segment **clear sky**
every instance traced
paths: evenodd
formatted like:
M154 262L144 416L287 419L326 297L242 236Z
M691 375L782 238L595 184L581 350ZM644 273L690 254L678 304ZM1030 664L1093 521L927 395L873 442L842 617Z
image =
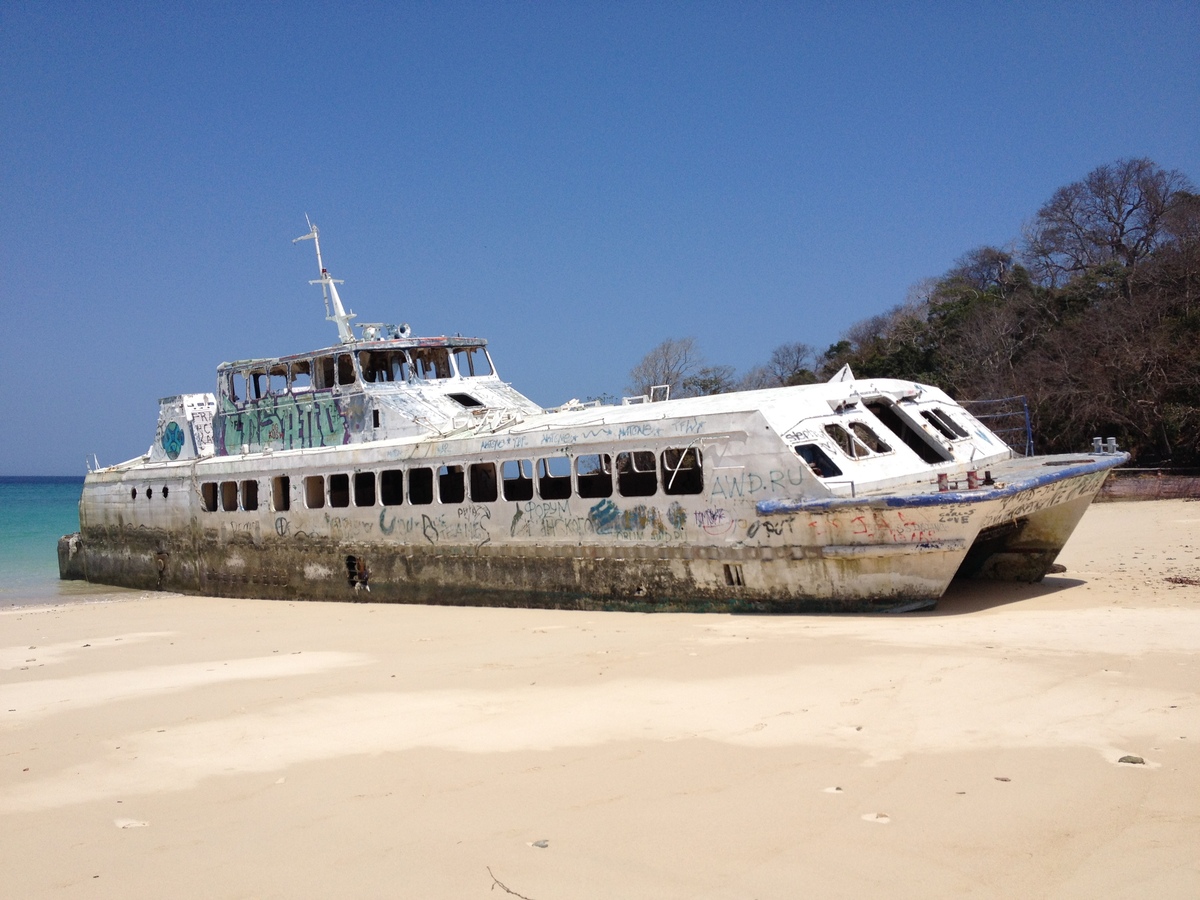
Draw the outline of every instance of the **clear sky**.
M219 361L307 351L336 342L335 327L324 319L311 244L292 245L310 215L320 228L326 262L360 321L410 322L417 334L460 333L488 337L501 376L544 406L624 389L630 367L663 338L695 336L709 361L747 370L785 341L825 348L855 322L899 304L913 282L942 273L974 246L1009 243L1055 189L1123 156L1147 156L1200 182L1200 3L1184 2L978 4L679 2L128 3L0 0L0 474L80 474L92 452L106 465L143 453L153 440L159 396L213 390Z

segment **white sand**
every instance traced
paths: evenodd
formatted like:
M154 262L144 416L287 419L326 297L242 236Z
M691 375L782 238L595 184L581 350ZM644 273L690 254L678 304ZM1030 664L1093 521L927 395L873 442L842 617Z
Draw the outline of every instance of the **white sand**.
M956 585L934 613L867 617L732 617L300 603L128 594L122 600L0 612L0 897L421 897L564 898L759 898L892 896L1198 897L1200 881L1200 587L1169 583L1166 576L1200 579L1200 503L1163 502L1093 506L1060 559L1068 571L1039 585Z

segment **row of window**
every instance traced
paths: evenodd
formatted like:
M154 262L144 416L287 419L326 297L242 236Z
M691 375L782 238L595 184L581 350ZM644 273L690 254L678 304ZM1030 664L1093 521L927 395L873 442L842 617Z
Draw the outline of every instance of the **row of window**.
M477 503L498 501L563 500L574 496L585 499L655 496L660 488L668 495L700 494L704 486L701 451L694 448L668 448L657 456L651 451L620 452L614 457L604 453L507 460L501 463L483 462L464 465L452 464L306 476L299 480L299 498L308 509L382 506ZM257 479L201 483L202 505L206 511L258 510L260 499ZM286 474L271 478L271 508L276 511L289 511L292 501L292 479Z
M863 421L847 421L845 425L834 423L826 424L823 429L841 452L851 459L859 459L892 452L892 447ZM933 464L954 458L944 448L935 444L922 432L913 428L888 405L877 401L867 407L925 461ZM793 445L793 450L806 462L814 473L823 478L840 477L843 471L817 444ZM943 409L935 408L921 411L921 416L940 434L948 440L957 441L968 437L967 431Z
M235 403L275 396L353 385L360 379L367 383L405 382L414 379L425 380L492 375L494 370L483 346L454 347L426 347L346 352L287 362L267 363L225 372L221 381L221 391Z

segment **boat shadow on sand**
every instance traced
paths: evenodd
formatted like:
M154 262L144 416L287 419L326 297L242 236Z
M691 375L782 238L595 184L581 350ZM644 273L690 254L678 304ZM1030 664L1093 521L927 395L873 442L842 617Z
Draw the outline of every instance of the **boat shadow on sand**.
M969 614L1049 596L1088 584L1087 580L1059 575L1051 575L1036 583L1021 583L980 581L968 579L954 579L934 608L917 614L925 616L947 616Z

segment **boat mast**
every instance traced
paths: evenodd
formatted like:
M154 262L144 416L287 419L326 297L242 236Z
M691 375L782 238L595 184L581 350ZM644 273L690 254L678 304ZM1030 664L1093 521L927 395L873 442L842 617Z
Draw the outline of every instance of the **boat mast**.
M320 284L322 288L327 320L336 322L340 339L344 343L352 343L355 339L350 324L350 319L355 318L355 314L346 312L337 291L336 285L345 282L339 279L333 279L323 265L319 244L318 227L305 216L310 228L310 232L293 240L294 244L300 241L312 239L315 246L320 278L309 282L313 285ZM331 297L333 312L330 313Z

